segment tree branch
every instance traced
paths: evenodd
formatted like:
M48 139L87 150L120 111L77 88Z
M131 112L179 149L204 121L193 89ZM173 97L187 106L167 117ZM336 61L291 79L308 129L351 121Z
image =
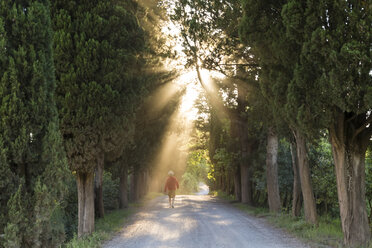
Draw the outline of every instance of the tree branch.
M372 114L370 114L368 118L366 120L355 132L353 136L353 139L366 129L368 124L371 125L372 123Z
M220 66L246 66L259 67L259 65L254 63L246 63L242 64L236 63L233 63L229 64L217 64Z

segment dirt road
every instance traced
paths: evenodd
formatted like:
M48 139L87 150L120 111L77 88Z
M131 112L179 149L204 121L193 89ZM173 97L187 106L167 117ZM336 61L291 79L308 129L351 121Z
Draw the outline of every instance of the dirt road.
M166 196L155 199L134 216L133 220L115 237L104 245L105 248L140 248L155 247L194 248L198 247L203 248L220 248L224 247L229 248L241 248L248 247L257 248L266 247L271 248L278 247L294 247L299 248L307 246L265 223L264 220L249 216L241 211L210 196L204 195L182 195L176 197L175 208L168 208L168 200Z

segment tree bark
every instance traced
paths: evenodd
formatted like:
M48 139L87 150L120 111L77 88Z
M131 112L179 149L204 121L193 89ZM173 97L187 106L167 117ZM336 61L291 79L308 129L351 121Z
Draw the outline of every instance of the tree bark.
M266 169L267 187L268 197L269 209L273 212L281 212L281 205L279 189L278 176L278 166L277 162L278 148L278 137L273 127L268 128L267 141Z
M91 234L94 230L94 190L93 186L94 176L94 172L90 173L77 173L77 179L78 201L78 236L79 238L86 235Z
M148 192L149 190L148 186L149 184L148 170L146 169L145 169L144 174L144 184L143 191L145 196Z
M119 186L119 207L120 209L127 208L128 206L128 171L126 165L125 167L121 169L120 179Z
M143 192L144 184L143 177L143 173L144 172L140 171L138 173L138 180L136 181L136 185L138 194L137 198L140 199L143 197Z
M240 202L241 202L242 198L241 197L241 178L240 169L238 169L240 168L236 169L236 171L234 175L234 189L235 199Z
M132 188L132 200L135 201L139 200L141 196L141 191L142 183L141 172L139 170L135 169L133 173L132 180L132 184L131 182Z
M146 170L145 170L140 173L141 177L141 181L140 194L140 198L144 197L146 195L147 191L147 183Z
M104 211L103 192L103 182L104 162L104 154L102 154L98 156L97 162L97 166L95 172L94 186L95 196L95 204L96 214L97 214L99 218L104 218Z
M365 155L371 135L368 129L359 133L355 129L356 123L346 120L346 114L340 113L338 117L329 130L333 156L335 164L337 186L341 220L342 228L344 236L344 243L348 246L358 246L367 244L371 238L366 207L365 192ZM357 121L358 117L353 119Z
M221 176L220 178L221 182L220 189L224 192L226 192L226 181L225 170L224 172L223 168L221 168Z
M253 205L252 194L252 185L250 167L249 169L248 155L247 151L242 151L242 158L240 166L241 176L241 192L242 200L241 202L249 205Z
M252 190L252 173L251 173L249 157L252 155L254 142L248 139L248 135L247 131L246 124L243 119L238 121L239 133L238 137L239 137L240 152L241 156L240 162L241 184L241 192L242 202L249 205L253 205Z
M307 152L305 138L298 129L294 129L294 134L296 141L297 154L299 167L301 186L303 196L304 206L305 217L306 221L312 224L317 224L317 217L315 201L312 186Z
M129 193L130 191L129 198L131 202L135 202L137 200L136 198L135 189L136 191L135 186L134 180L135 180L134 172L132 172L129 176L129 182L130 186Z
M293 189L292 210L292 217L296 217L300 216L301 210L301 185L299 173L298 160L296 152L296 145L294 141L293 140L290 144L290 148L292 160L293 174L293 179L294 177L293 184Z

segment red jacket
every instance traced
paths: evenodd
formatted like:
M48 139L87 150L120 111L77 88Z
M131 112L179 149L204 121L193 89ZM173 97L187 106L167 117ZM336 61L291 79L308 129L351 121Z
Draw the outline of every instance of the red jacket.
M175 190L179 188L179 184L177 180L174 176L169 176L166 182L165 186L164 191L171 190Z

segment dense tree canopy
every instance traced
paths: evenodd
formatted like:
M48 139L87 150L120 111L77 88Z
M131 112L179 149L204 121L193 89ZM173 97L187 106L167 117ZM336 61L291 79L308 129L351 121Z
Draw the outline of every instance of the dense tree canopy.
M372 152L371 148L372 122L371 25L372 17L371 6L367 1L299 0L258 1L246 0L103 0L84 1L4 0L0 2L0 192L0 247L60 247L65 240L90 234L94 229L95 218L104 216L106 210L129 207L128 202L140 200L148 191L162 191L165 174L171 169L177 173L183 193L194 193L202 180L214 191L222 191L243 204L267 208L272 212L290 213L297 218L302 218L315 226L323 218L339 218L346 246L365 245L371 241L372 199ZM184 109L185 102L198 109L198 113ZM190 97L190 92L199 96Z
M338 193L345 243L354 245L367 242L370 238L365 204L364 165L365 153L371 136L370 121L371 105L364 99L370 99L369 90L371 81L370 68L370 45L367 41L370 34L360 30L368 30L368 21L371 17L370 9L364 4L351 1L336 3L332 1L308 2L298 1L266 2L254 3L245 0L245 17L241 25L241 33L247 44L252 45L260 58L262 63L264 88L274 104L282 106L283 116L287 120L296 137L300 166L300 174L303 174L300 153L300 142L305 134L311 139L319 136L321 128L329 129L337 177ZM314 203L307 205L312 194L305 194L304 187L305 213ZM349 180L353 181L353 187L348 187Z
M5 234L5 242L1 242L0 246L9 247L38 247L57 246L64 241L64 228L62 223L53 223L61 208L63 203L65 188L63 181L66 177L66 160L59 128L58 118L54 92L56 87L53 62L51 20L50 22L49 1L1 1L0 6L1 25L0 57L1 64L0 71L0 113L1 117L0 128L1 163L1 210L0 232Z

